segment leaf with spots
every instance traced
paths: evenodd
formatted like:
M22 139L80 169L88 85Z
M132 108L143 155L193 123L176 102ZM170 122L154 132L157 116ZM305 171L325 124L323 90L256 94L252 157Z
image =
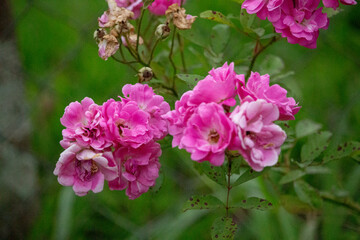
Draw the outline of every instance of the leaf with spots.
M198 81L204 79L204 77L199 75L189 74L177 74L177 77L181 80L185 82L188 86L188 87L192 89L196 85Z
M228 43L230 39L230 30L228 25L220 24L216 24L212 29L210 39L212 49L215 53L219 53L223 52Z
M216 218L211 228L211 234L212 240L232 239L234 239L234 236L237 229L237 225L233 220L232 218L226 217L218 217L220 218Z
M322 199L317 191L317 190L307 183L301 180L294 182L294 188L297 195L301 201L308 204L313 207L318 208L322 206Z
M249 168L232 184L232 186L236 186L251 180L260 176L265 172L268 170L266 169L262 170L264 171L259 172L252 170L254 169Z
M284 195L280 196L280 202L281 206L285 208L289 213L298 214L305 214L311 212L313 212L313 208L312 208L307 204L298 199L296 196L290 195Z
M208 10L201 13L200 12L200 17L206 19L207 19L220 23L228 25L231 27L235 27L235 25L225 16L220 12L216 11Z
M260 210L262 211L271 209L273 206L273 204L267 200L260 198L254 197L250 197L237 203L233 206L230 208L234 208L251 209Z
M301 138L307 136L316 132L322 128L322 125L311 120L307 119L306 119L298 122L295 128L296 136L297 138Z
M297 169L298 170L294 170L289 172L280 179L279 183L282 184L288 183L296 180L300 178L306 174L303 170Z
M204 162L200 163L195 162L194 165L195 169L201 174L203 173L209 177L210 179L223 186L227 186L226 177L226 173L225 169L221 166L217 167L212 165L208 162Z
M202 196L198 195L193 195L195 196L190 197L186 203L184 204L183 209L184 212L188 210L195 210L210 209L223 208L224 206L224 204L217 198L213 196L209 195Z
M245 32L250 33L254 32L251 27L252 27L253 24L256 17L256 15L254 14L248 14L246 10L245 9L241 9L240 14L240 22Z
M303 146L301 150L301 161L304 162L308 162L309 164L323 152L327 147L329 143L329 140L332 135L332 133L325 131L323 132L317 133L310 136L309 136L308 140Z
M347 157L352 157L356 160L357 157L360 153L360 142L350 141L351 142L346 142L335 147L335 148L327 150L324 157L323 162L326 163L333 160L336 160Z

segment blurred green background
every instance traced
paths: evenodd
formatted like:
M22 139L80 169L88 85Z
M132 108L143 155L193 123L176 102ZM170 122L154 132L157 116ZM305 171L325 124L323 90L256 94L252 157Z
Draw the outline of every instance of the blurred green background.
M90 193L84 197L76 197L71 189L59 185L56 178L52 173L62 149L59 144L62 127L59 120L68 104L73 101L79 101L87 96L93 98L98 104L120 95L123 84L137 82L131 69L112 60L105 61L98 57L96 44L93 39L93 33L97 26L97 18L108 8L104 0L89 1L57 0L42 1L38 0L12 0L11 4L13 19L8 23L14 23L17 45L24 75L26 101L29 105L32 128L31 139L31 152L36 160L36 203L27 207L37 209L31 216L30 226L22 236L31 239L209 239L211 225L216 216L208 211L197 211L181 212L182 205L190 195L212 193L222 200L226 200L226 192L214 183L196 173L187 154L164 146L161 158L163 181L158 191L153 190L134 200L128 200L123 191L109 191L106 186L101 194ZM334 133L333 144L348 140L360 140L360 8L356 6L343 6L344 11L330 19L329 29L320 31L317 49L312 50L296 45L288 44L284 39L276 43L264 52L255 65L255 70L260 70L260 64L269 54L278 56L284 60L284 72L294 71L293 75L281 80L302 107L297 119L309 118L322 124L324 128ZM234 217L239 226L235 239L359 239L360 230L358 217L346 209L325 203L322 210L304 214L291 214L279 205L269 212L236 210ZM355 200L360 198L360 166L351 161L332 162L332 174L312 177L309 181L326 190L338 189L349 193ZM240 6L232 1L214 0L210 1L188 0L185 6L189 14L198 16L201 12L209 9L239 16ZM233 189L231 198L233 202L245 196L267 197L277 203L278 199L267 190L266 183L261 179L256 179ZM232 30L231 39L224 52L223 61L234 61L248 52L243 45L249 40ZM204 55L197 45L185 50L189 71L205 76L211 67L201 62L194 52ZM206 35L215 24L203 19L197 19L196 23ZM169 49L169 42L163 42L162 49ZM175 62L180 65L178 54ZM17 231L25 231L19 227Z

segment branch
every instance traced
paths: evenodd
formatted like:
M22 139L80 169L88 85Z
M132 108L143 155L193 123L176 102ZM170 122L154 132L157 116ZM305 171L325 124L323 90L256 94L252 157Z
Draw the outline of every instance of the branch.
M333 195L329 193L325 192L320 192L320 195L324 200L338 205L343 206L360 214L360 204L359 204L351 199L349 198L340 198Z

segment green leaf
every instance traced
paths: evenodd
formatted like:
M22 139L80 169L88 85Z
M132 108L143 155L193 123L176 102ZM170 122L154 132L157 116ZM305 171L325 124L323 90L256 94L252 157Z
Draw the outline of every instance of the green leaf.
M356 156L360 153L360 142L350 141L351 142L346 142L337 146L333 149L329 149L325 152L325 156L324 157L323 162L326 163L330 161L340 159L346 157L352 157L354 156L356 160Z
M188 87L192 89L197 83L200 80L204 79L204 77L199 75L185 74L177 74L177 77L181 80L185 82L188 86Z
M198 163L196 162L194 163L195 169L197 169L200 174L204 173L206 175L212 180L221 185L225 186L227 185L226 178L226 174L225 170L221 166L219 167L214 166L209 163L210 162L206 162Z
M148 8L148 6L149 6L155 1L153 0L144 0L143 2L143 6L144 8Z
M220 24L213 26L211 33L211 46L214 52L219 53L223 52L225 48L229 41L230 37L230 29L228 25Z
M195 196L190 197L188 201L184 204L183 209L184 212L188 210L193 210L212 209L220 208L224 207L224 204L217 198L213 196L209 195L201 196L197 195L193 195Z
M278 33L269 33L271 34L267 34L261 37L260 39L263 39L261 40L266 39L267 39L275 37L279 35Z
M232 158L231 165L231 174L238 174L240 173L240 169L242 164L243 163L241 158L234 158L233 160Z
M231 0L238 3L241 4L246 0L233 0Z
M307 204L303 202L296 197L291 195L282 195L281 197L280 195L280 200L281 206L285 208L289 213L298 214L305 214L311 212L313 212L313 209Z
M343 11L343 9L339 8L335 10L331 8L323 8L322 12L327 14L328 19L329 18L334 16Z
M209 42L208 35L204 34L198 30L198 28L193 27L192 29L186 30L178 31L179 34L191 42L195 44L205 48L208 47Z
M296 193L300 200L312 206L313 207L318 208L322 206L322 199L319 195L317 191L311 186L305 182L300 180L294 182L294 188Z
M296 135L297 138L301 138L314 133L321 129L322 127L322 125L315 122L311 120L307 119L306 119L298 122L295 129Z
M273 55L267 55L264 60L260 63L260 69L263 74L267 73L268 74L272 76L278 74L284 69L285 65L283 61L280 57Z
M235 27L235 25L225 16L220 12L216 11L208 10L201 13L200 12L200 17L206 19L207 19L224 24L229 25L231 27Z
M279 183L281 184L285 184L296 180L300 178L306 174L305 172L299 169L298 170L294 170L289 172L280 179Z
M258 172L253 170L253 169L250 168L244 172L232 185L232 186L236 186L251 180L260 176L265 172L268 170L266 169L262 170L264 171Z
M245 9L241 9L240 14L240 22L244 30L244 31L250 33L254 31L251 28L251 27L255 19L256 15L254 14L248 14Z
M164 175L162 171L160 169L159 176L156 180L156 182L155 186L151 187L150 188L150 192L155 193L157 193L160 189L162 186L164 179Z
M234 236L237 229L237 226L233 219L228 217L220 217L216 219L215 220L211 228L211 236L213 240L232 239L234 239Z
M304 162L309 162L309 164L323 152L327 147L329 142L328 142L330 138L332 135L332 133L326 131L311 135L308 140L303 146L301 150L301 161Z
M273 206L273 204L267 200L260 198L255 197L251 197L244 200L243 200L233 206L230 207L233 208L237 208L248 209L252 209L261 210L262 211L271 209Z
M305 169L306 174L327 174L331 173L331 170L329 168L321 166L310 166L306 168Z

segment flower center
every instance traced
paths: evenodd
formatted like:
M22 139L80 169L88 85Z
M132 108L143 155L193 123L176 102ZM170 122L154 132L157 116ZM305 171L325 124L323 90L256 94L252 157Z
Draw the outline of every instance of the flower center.
M209 143L214 144L218 143L220 137L216 130L211 130L208 136L208 139Z

